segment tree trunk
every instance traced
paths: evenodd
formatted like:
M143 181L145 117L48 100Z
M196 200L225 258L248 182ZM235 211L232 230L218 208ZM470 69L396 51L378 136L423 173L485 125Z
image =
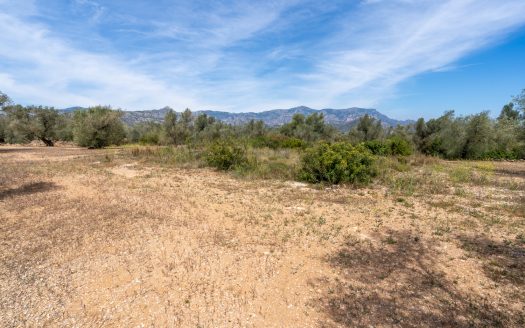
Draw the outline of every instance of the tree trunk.
M43 137L39 139L43 142L44 142L47 147L52 147L54 146L54 142L51 140Z

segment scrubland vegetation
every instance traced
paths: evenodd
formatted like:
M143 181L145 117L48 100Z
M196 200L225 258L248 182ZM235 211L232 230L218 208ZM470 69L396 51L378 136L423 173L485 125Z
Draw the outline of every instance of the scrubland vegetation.
M364 327L376 326L425 327L523 327L525 323L525 169L524 156L524 92L493 119L486 113L456 118L452 112L428 121L420 119L411 126L390 128L365 115L346 134L324 123L322 115L298 116L282 127L267 127L260 121L232 127L201 114L168 112L163 124L145 123L133 126L122 125L119 112L102 107L63 114L48 108L15 106L2 96L3 114L0 120L0 184L0 326L169 326L192 327ZM19 146L37 140L50 147Z
M307 117L297 113L288 124L278 127L268 127L261 121L252 121L243 125L227 125L203 113L195 117L188 108L180 114L170 110L166 115L163 124L148 122L126 127L120 120L121 112L100 106L68 113L60 113L53 108L13 105L8 97L2 93L2 109L5 114L0 119L0 142L13 143L27 143L33 140L39 140L52 147L57 140L73 142L82 147L97 148L123 144L157 146L149 149L130 149L134 155L152 157L174 161L195 161L194 165L205 165L222 170L231 170L244 175L255 176L269 176L274 169L277 176L317 183L368 183L375 176L374 167L378 157L393 156L407 156L416 153L450 159L488 160L495 159L525 159L525 91L503 107L497 119L490 118L488 112L457 118L451 110L439 118L426 121L422 118L409 126L386 127L379 121L367 115L359 119L348 133L344 133L325 123L322 114L313 114ZM295 162L279 156L291 152L301 161ZM272 157L264 158L260 155L273 151Z

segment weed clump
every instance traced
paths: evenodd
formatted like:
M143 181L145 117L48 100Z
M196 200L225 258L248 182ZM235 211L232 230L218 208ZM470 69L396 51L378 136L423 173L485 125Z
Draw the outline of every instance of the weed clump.
M327 182L328 184L351 183L365 184L370 182L375 173L373 165L374 159L373 155L366 148L359 146L355 147L348 143L342 142L331 144L323 142L306 150L301 160L301 166L299 174L299 178L304 181L315 183Z

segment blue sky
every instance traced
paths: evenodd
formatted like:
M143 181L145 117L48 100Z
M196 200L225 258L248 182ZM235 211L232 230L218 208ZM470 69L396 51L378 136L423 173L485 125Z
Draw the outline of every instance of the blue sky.
M168 105L178 110L185 108L235 111L258 111L304 105L314 108L372 107L396 118L437 117L445 110L454 109L459 115L491 110L495 116L503 104L525 87L525 0L349 0L345 1L291 0L152 1L140 0L0 0L0 89L21 104L43 104L57 107L84 106L102 104L130 110L159 108Z

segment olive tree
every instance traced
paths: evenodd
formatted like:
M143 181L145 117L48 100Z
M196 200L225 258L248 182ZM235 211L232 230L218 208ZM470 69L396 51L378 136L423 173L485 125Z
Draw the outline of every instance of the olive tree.
M367 114L359 118L356 126L349 132L349 136L352 141L357 142L366 141L377 140L382 138L384 134L383 128L380 120L378 120L371 116Z
M301 139L308 142L312 142L320 140L331 140L335 134L334 128L326 124L324 120L324 115L321 113L313 113L306 117L302 114L296 112L293 116L291 121L280 128L280 132L286 136Z
M171 109L169 109L166 114L164 118L164 132L167 142L171 144L184 144L192 134L194 129L193 115L190 109L187 109L179 115Z
M80 146L91 148L102 148L111 145L117 145L123 142L125 135L125 131L124 126L121 120L122 112L117 110L113 110L109 107L97 106L82 110L78 110L74 113L73 122L73 133L74 141Z
M3 113L0 113L0 143L4 143L6 141L7 125L7 119ZM11 101L9 97L1 91L0 92L0 110L3 110L6 105L10 104Z
M5 116L1 114L0 115L0 143L4 143L6 140L7 121Z
M34 132L32 127L32 123L30 111L27 108L20 105L11 105L3 107L3 111L6 113L5 121L6 119L5 132L5 141L9 143L28 143L34 139Z
M165 115L163 124L164 132L167 142L171 144L177 144L179 140L177 125L177 114L173 109L169 108Z
M520 112L519 118L518 118L521 122L522 127L523 131L523 137L525 140L525 90L524 88L520 94L520 95L514 97L514 103L517 111Z
M462 157L469 159L477 159L484 158L495 146L493 138L494 135L493 130L492 123L487 112L483 112L471 116L467 118L465 141Z
M60 122L60 115L57 110L53 108L43 107L29 107L30 117L31 122L30 124L30 128L34 137L35 138L43 142L47 147L52 147L57 139L57 134L58 126Z
M0 92L0 109L3 109L5 105L6 106L10 105L12 102L10 98L6 94L1 91Z

